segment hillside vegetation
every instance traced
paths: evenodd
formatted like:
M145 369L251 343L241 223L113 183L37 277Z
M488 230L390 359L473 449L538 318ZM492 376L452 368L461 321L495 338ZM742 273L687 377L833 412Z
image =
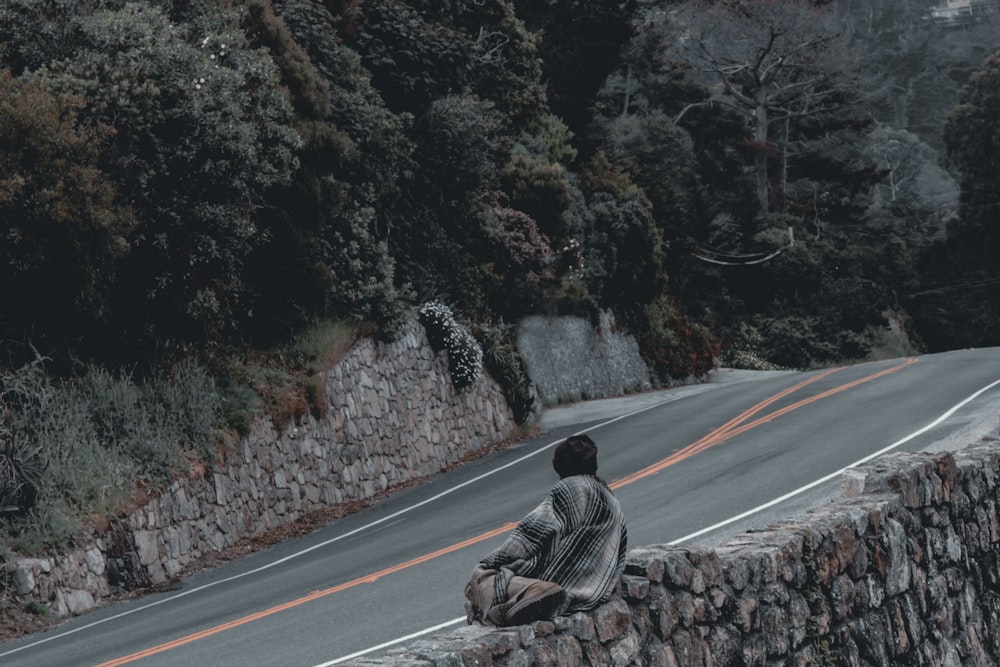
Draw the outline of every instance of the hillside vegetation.
M360 334L392 339L409 317L437 323L439 344L465 361L455 378L459 386L483 368L501 383L519 420L530 416L530 388L511 336L518 320L531 313L594 316L607 309L637 340L658 384L700 376L718 361L747 368L797 368L889 355L1000 343L1000 195L1000 16L988 13L952 23L928 18L936 0L551 1L483 0L6 0L0 7L0 342L3 361L0 436L0 507L11 548L34 551L67 543L82 520L101 520L141 489L162 483L193 458L211 458L224 431L240 433L257 413L292 420L319 403L317 373Z

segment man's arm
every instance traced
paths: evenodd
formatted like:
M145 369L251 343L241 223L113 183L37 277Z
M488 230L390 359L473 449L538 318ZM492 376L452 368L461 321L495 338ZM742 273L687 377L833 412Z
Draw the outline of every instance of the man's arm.
M561 528L562 522L553 509L552 497L550 493L539 505L523 519L507 538L504 543L481 560L478 567L497 570L504 568L510 569L516 574L523 576L531 576L531 570L557 536Z

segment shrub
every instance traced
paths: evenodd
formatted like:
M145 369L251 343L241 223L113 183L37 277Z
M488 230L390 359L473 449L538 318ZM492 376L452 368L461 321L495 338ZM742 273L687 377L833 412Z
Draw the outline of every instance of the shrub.
M456 389L461 389L473 383L481 374L483 366L483 352L475 338L468 329L457 321L449 307L437 301L431 301L422 305L419 311L419 318L425 329L432 348L438 351L443 349L447 351L452 382Z
M763 352L768 360L783 367L790 368L807 368L815 364L832 361L841 358L840 351L835 339L823 335L820 322L816 317L802 316L788 316L777 318L759 318L754 322L762 330L764 343Z
M483 343L483 356L485 366L491 376L503 389L506 401L518 423L523 424L530 418L537 406L538 399L527 371L525 362L514 342L513 327L502 322L481 324L476 327L476 335Z
M651 304L634 307L625 311L623 321L637 339L643 357L649 365L655 380L662 384L694 377L701 377L713 368L719 351L719 345L708 329L687 319L679 309L673 298L664 294Z
M512 207L525 212L536 221L541 231L554 241L562 241L568 233L564 217L566 212L575 202L574 191L568 172L562 164L550 162L546 159L525 154L524 150L513 154L510 161L501 172L501 180L504 190L510 194Z
M496 279L496 288L491 299L494 309L503 316L515 319L527 313L536 312L544 302L547 290L552 288L554 281L554 265L555 257L548 238L540 232L535 221L527 214L509 207L502 193L497 193L488 218L488 229L493 239L495 261L492 266Z
M212 427L217 401L214 383L204 370L196 367L179 367L172 375L139 381L98 368L91 368L81 377L57 382L47 376L38 364L7 373L1 377L3 398L2 431L6 443L15 443L22 453L22 479L31 482L36 490L34 505L23 504L6 526L19 549L28 553L69 543L86 519L109 516L133 498L139 485L157 487L169 481L180 469L183 450L205 457L211 456Z
M762 351L764 341L760 330L747 322L738 322L732 341L726 348L722 357L724 366L731 368L747 370L775 370L779 367L763 358Z
M37 495L37 489L46 465L40 456L40 448L36 445L22 440L16 441L8 436L4 429L0 429L0 494L0 516L26 512L34 505Z
M299 115L294 125L304 142L297 154L300 166L289 186L268 193L268 206L258 211L257 220L267 240L247 261L247 298L252 307L241 329L257 343L270 345L312 321L333 317L377 324L380 339L392 339L402 330L409 295L387 245L390 228L396 238L399 221L411 216L398 216L399 175L417 173L408 162L412 146L404 133L411 119L394 116L371 86L371 74L363 67L360 56L345 45L336 3L274 3L270 0L251 0L245 20L253 37L270 50Z
M598 192L589 197L586 203L574 209L574 217L579 217L585 232L586 260L584 276L589 292L602 307L618 306L625 307L633 303L650 303L661 291L667 279L663 270L662 237L652 218L649 202L637 192L630 199L618 199L605 192Z

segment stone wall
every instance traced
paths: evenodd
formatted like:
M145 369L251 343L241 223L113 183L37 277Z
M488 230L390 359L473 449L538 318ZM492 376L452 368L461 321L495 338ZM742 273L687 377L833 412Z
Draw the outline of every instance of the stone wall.
M531 316L521 321L517 330L517 346L526 364L528 374L539 396L544 402L553 403L617 396L630 392L651 389L650 371L640 354L637 341L631 336L618 330L612 312L602 312L597 327L587 319L576 317Z
M506 666L665 666L894 665L951 667L997 665L1000 655L1000 539L1000 447L995 441L950 453L897 454L845 473L841 498L788 523L734 537L716 548L646 546L630 552L620 591L608 603L591 612L509 629L468 626L392 651L386 658L355 661L354 665L437 666L485 665Z
M362 500L409 481L431 475L490 444L506 439L518 428L498 385L485 376L457 393L451 384L446 353L434 354L420 325L413 323L399 340L390 344L362 341L326 375L326 415L321 419L310 417L279 431L268 421L260 421L249 436L228 451L218 464L174 482L164 493L117 521L91 542L61 556L18 560L12 577L18 595L44 603L57 615L82 612L97 605L116 592L165 582L194 560L281 525L289 524L307 513L351 501Z

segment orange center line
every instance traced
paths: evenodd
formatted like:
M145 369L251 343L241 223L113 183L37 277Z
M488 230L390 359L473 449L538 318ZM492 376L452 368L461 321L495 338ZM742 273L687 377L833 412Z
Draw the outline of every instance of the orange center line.
M668 457L618 480L612 482L609 486L613 489L618 489L650 475L654 474L715 444L728 436L728 433L744 421L779 400L842 369L834 368L800 382L758 403L709 433L697 441L675 452Z
M833 388L775 411L746 424L738 425L744 420L760 411L761 405L770 405L776 400L837 371L842 368L829 370L778 394L749 409L734 419L695 442L663 459L609 485L613 489L617 489L659 472L700 452L795 410L823 399L893 373L917 362L917 358L907 358L897 365Z
M799 401L742 426L725 433L726 438L738 435L764 423L771 421L803 406L811 404L828 397L893 373L917 362L917 358L910 358L905 360L898 365L831 389L811 397Z
M783 398L842 369L838 368L827 370L782 391L758 403L690 445L651 465L610 484L611 489L618 489L659 472L706 449L804 406L897 371L919 360L910 358L897 365L802 400L746 423L746 420ZM193 643L198 640L218 634L360 585L374 582L385 576L399 572L511 531L516 527L517 523L510 522L490 531L366 576L313 592L301 597L219 625L100 664L95 667L116 667Z
M309 602L364 584L372 583L385 576L410 568L513 530L517 524L509 522L499 527L477 536L366 576L328 588L319 590L298 598L222 624L119 658L99 664L97 667L114 667L165 652L252 622L302 605Z

